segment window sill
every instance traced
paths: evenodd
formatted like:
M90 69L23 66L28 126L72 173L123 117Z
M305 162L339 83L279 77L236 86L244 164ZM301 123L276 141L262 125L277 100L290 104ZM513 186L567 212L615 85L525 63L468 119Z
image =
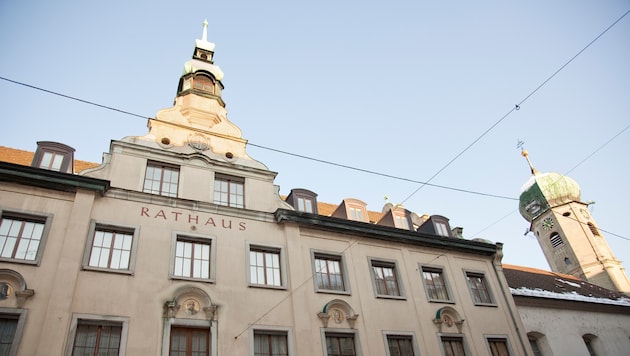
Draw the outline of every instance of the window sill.
M316 293L326 294L345 295L351 295L351 292L349 291L327 290L329 289L316 289Z
M282 290L287 290L287 287L285 286L276 286L268 285L252 284L248 284L248 287L253 288L265 289Z
M380 295L376 295L376 298L383 299L389 299L400 300L404 300L408 299L404 296L400 296L386 295L382 295L378 294Z
M432 299L428 299L429 302L432 303L450 304L456 304L454 300L446 300Z
M168 277L173 280L191 281L198 282L214 284L217 281L213 278L198 278L181 276L171 275Z
M497 307L497 304L493 303L477 303L473 302L473 303L475 306L488 307Z
M134 271L130 270L122 270L112 269L102 268L87 266L83 266L82 268L84 271L101 272L118 274L125 275L133 276L134 275Z

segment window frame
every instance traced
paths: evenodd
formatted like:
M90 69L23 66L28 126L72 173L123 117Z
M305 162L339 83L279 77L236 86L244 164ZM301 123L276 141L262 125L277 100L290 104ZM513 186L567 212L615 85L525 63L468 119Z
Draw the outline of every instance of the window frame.
M500 341L504 342L507 350L508 352L508 356L514 355L508 336L504 334L496 335L492 334L494 335L484 335L484 338L486 342L487 352L488 350L488 355L493 356L492 351L491 342Z
M284 290L288 290L285 250L284 246L280 245L262 244L251 242L246 242L246 257L245 261L247 277L247 283L248 287L262 288ZM261 284L252 282L252 277L250 261L252 250L261 250L264 252L277 253L279 258L280 280L280 285L266 284Z
M314 207L316 203L312 197L308 197L304 195L296 195L295 200L296 198L296 210L302 212L311 213L315 213L315 209ZM303 208L300 206L303 205ZM307 207L308 204L308 209Z
M169 356L170 352L171 334L172 327L178 327L208 329L209 351L209 355L216 356L218 351L217 321L213 320L189 319L177 318L166 318L163 324L162 337L162 345L161 356Z
M293 340L293 332L290 327L276 326L252 325L249 329L250 348L249 355L254 356L255 354L255 339L256 333L265 334L270 334L283 335L286 337L287 345L287 351L289 356L296 355L295 346Z
M246 207L246 195L245 178L222 173L216 172L214 178L212 189L212 203L221 206L243 209ZM242 202L241 204L232 204L230 189L230 184L239 182L242 187L242 192L241 196ZM228 198L227 203L223 203L219 200L216 199L217 189L216 185L218 181L227 182L228 186L227 196ZM221 190L219 193L223 193Z
M169 273L169 278L176 280L185 280L212 283L216 283L216 262L217 240L216 236L179 232L175 231L172 235L171 246L171 253ZM201 278L189 276L180 276L175 274L175 263L177 259L177 243L182 240L200 244L209 245L210 249L209 274L208 278Z
M6 316L12 319L17 317L17 323L11 346L9 350L9 355L12 356L17 355L18 350L21 339L23 334L26 320L28 313L28 309L14 308L10 308L0 307L0 315Z
M167 197L171 198L175 198L179 197L179 192L181 173L181 166L174 164L151 160L147 160L145 168L145 172L144 177L142 184L142 192L149 194ZM164 169L169 169L173 171L177 170L177 182L174 196L171 194L164 194L165 192L163 188L164 186ZM147 191L146 187L147 179L147 175L149 167L155 168L159 168L162 170L159 181L160 187L157 193L150 189Z
M134 275L137 255L139 235L139 226L135 226L115 224L95 220L91 220L83 256L82 269L86 271L95 271L117 273L121 274ZM131 234L132 238L128 269L119 269L90 266L89 263L92 252L93 244L96 232L102 230L112 230Z
M491 287L489 281L485 272L476 270L464 270L464 277L467 284L471 299L474 305L481 306L490 306L495 307L497 306L495 297ZM475 294L470 280L469 275L477 278L481 277L483 281L483 284L488 295L490 301L488 302L483 301L477 302L475 298ZM479 288L475 288L476 291Z
M346 265L345 258L343 254L333 253L321 250L311 249L310 253L311 255L311 264L313 272L313 280L315 292L320 293L324 293L346 295L351 295L349 280L347 272L348 272ZM343 285L343 290L339 290L333 289L322 288L318 285L317 276L317 268L316 259L324 259L337 260L339 263L340 273Z
M423 287L428 301L434 303L443 303L454 304L455 302L453 293L450 287L450 284L447 276L445 272L445 268L443 266L427 264L422 264L418 263L419 267L420 275ZM429 272L435 273L439 272L443 282L447 295L448 299L443 299L433 298L425 281L424 275L425 269Z
M437 333L441 354L442 355L446 355L444 348L444 341L447 340L460 341L463 347L464 353L465 356L471 355L469 349L467 345L466 339L464 334L452 333Z
M386 330L382 331L383 336L383 340L386 354L386 356L398 356L396 355L392 355L389 348L389 337L404 338L410 338L413 352L415 356L421 356L420 351L418 347L418 343L417 338L414 332L404 331L399 331Z
M340 335L338 336L346 335L350 335L354 342L354 348L356 356L361 356L362 354L359 337L358 331L355 329L341 329L325 328L321 328L320 330L322 342L323 356L329 356L327 348L327 339L328 335L333 336Z
M72 356L74 350L73 349L77 332L77 328L80 320L88 321L91 323L97 323L101 322L104 324L121 323L121 329L120 342L118 356L125 356L128 332L129 317L117 316L111 316L77 313L73 313L67 340L66 345L65 356Z
M392 259L387 259L371 257L368 257L368 263L370 270L371 281L375 295L378 298L406 300L405 290L402 281L401 275L397 261ZM379 293L376 280L376 275L373 267L392 268L395 276L398 289L398 295L387 294L383 294Z
M11 210L5 209L0 209L0 224L5 218L21 221L33 221L43 223L43 227L36 255L33 260L17 259L14 257L0 257L0 262L6 262L40 266L48 236L50 232L52 224L53 214L43 213L38 213L26 211Z

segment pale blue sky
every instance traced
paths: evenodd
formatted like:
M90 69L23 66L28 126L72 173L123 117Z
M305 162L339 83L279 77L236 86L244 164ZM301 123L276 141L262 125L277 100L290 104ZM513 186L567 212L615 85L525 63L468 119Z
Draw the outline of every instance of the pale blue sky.
M418 181L426 181L514 107L630 8L630 1L392 1L322 1L303 3L291 1L127 1L89 2L0 0L0 76L148 117L172 105L183 64L192 56L194 40L201 37L203 19L209 19L208 40L216 44L215 63L223 69L228 118L240 127L249 143ZM618 23L448 167L432 180L433 184L517 198L530 170L515 145L522 140L538 170L566 173L630 124L630 14ZM517 213L518 202L426 186L410 197L419 184L339 168L250 146L247 153L278 173L276 181L283 195L295 187L317 191L320 201L337 204L346 197L364 200L370 210L381 211L385 196L415 212L448 216L452 226L463 226L465 238L481 237L506 243L504 262L549 269L535 238L523 236L529 224ZM99 162L111 139L146 134L146 120L69 100L0 80L0 145L34 151L38 140L59 141L76 148L77 159ZM605 231L607 240L626 268L630 267L630 230L628 226L630 129L626 131L568 174L581 185L583 201L593 200L592 213L600 228Z

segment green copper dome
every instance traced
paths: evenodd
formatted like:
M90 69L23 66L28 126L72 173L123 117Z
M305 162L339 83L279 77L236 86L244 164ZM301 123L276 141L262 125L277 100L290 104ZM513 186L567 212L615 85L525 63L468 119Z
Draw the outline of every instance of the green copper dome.
M549 209L555 207L574 201L580 201L581 196L579 185L572 178L556 173L541 173L537 171L529 161L527 152L523 150L523 155L528 161L533 174L528 181L522 186L519 201L519 209L522 216L530 222Z
M555 207L574 201L580 201L580 187L574 180L566 176L563 176L557 173L545 173L532 176L529 181L525 184L521 190L519 208L521 215L527 220L531 222L535 218L549 209Z

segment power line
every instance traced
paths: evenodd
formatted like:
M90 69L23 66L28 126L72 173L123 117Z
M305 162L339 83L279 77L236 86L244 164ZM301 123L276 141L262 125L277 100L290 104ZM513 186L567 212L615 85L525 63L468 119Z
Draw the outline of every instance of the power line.
M486 130L471 143L467 146L426 181L426 183L423 183L400 203L404 203L430 182L437 176L474 145L506 118L515 111L519 110L522 104L526 101L545 85L561 71L587 49L621 20L630 13L630 10L628 10L584 47L576 54L557 70L532 91L523 99L497 121Z
M446 186L419 181L365 169L337 163L325 160L289 152L260 145L254 144L248 141L249 146L255 147L304 159L339 167L356 171L408 182L427 185L438 188L489 197L510 200L518 200L517 198L481 192ZM32 85L13 80L0 76L0 79L30 88L84 103L111 110L143 119L161 121L161 120L148 117L112 107L100 104L68 95L45 89ZM193 131L202 131L195 128L191 127L189 129Z

